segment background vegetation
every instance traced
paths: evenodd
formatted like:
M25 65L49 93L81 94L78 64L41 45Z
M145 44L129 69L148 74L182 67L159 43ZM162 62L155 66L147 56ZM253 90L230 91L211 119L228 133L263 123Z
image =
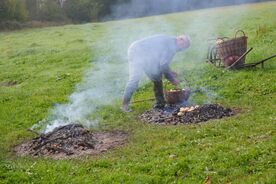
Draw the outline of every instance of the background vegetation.
M248 0L228 1L210 0L206 1L200 0L174 0L169 2L165 0L0 0L0 29L18 29L23 27L40 26L43 24L36 22L25 24L23 22L29 21L56 22L56 24L72 22L77 23L106 20L130 17L138 17L157 14L167 13L192 9L226 5L239 3L267 1L265 0ZM44 23L46 26L51 24Z
M275 183L276 177L276 131L275 127L276 117L275 111L276 97L276 64L275 59L267 63L264 69L259 68L250 70L232 71L226 71L209 66L204 62L207 49L204 45L207 39L218 35L233 36L237 29L243 29L249 37L249 46L254 47L254 51L247 56L247 62L253 62L269 56L275 53L276 44L275 40L276 34L276 2L210 9L121 21L31 29L12 32L0 32L0 174L0 183L188 183L203 183L208 174L214 183L225 183L228 179L233 183ZM197 125L161 126L145 124L137 120L138 115L152 106L151 102L133 105L134 112L129 114L121 113L119 109L120 101L114 101L112 105L99 108L96 114L91 115L99 118L100 126L94 130L102 129L106 130L119 129L129 132L129 141L124 147L113 150L98 156L86 156L70 160L55 160L42 158L18 157L13 152L13 147L35 136L25 130L47 116L50 109L57 103L68 103L68 97L75 89L76 84L80 82L88 68L93 72L94 62L98 56L116 53L110 57L110 62L119 67L126 65L116 51L126 54L127 46L133 41L152 34L161 33L174 35L188 31L193 40L193 46L185 53L179 54L175 59L173 68L180 74L179 78L185 77L192 83L192 88L203 87L217 94L211 102L220 104L238 110L239 114L229 118L211 121ZM152 97L152 85L148 84L141 87L135 96L135 100ZM203 103L207 98L205 94L199 94L191 98L198 104ZM212 23L218 29L211 35L206 35L209 24L204 24L205 20ZM192 29L188 30L187 23L194 19L203 21ZM177 156L170 159L171 153Z

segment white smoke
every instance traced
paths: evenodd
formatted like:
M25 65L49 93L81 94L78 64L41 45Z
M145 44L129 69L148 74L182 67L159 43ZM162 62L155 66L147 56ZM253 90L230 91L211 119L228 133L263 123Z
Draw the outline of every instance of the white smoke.
M125 65L121 63L117 63L113 62L111 57L107 55L105 58L99 57L94 61L92 69L88 72L85 75L83 82L77 86L76 91L70 95L68 104L58 104L51 110L48 118L40 122L32 127L34 129L42 129L42 132L46 133L51 131L58 127L66 125L73 123L80 123L88 127L97 125L97 120L89 120L88 116L102 106L110 104L115 100L120 98L124 89L124 85L126 77L127 77Z

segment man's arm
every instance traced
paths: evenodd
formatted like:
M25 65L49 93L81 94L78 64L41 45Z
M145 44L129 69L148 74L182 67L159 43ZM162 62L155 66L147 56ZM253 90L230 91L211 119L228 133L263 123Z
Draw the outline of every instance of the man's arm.
M161 70L167 80L171 82L172 84L177 85L179 84L179 81L175 78L175 74L176 75L174 71L173 73L169 66L169 64L164 64L162 65L161 66Z

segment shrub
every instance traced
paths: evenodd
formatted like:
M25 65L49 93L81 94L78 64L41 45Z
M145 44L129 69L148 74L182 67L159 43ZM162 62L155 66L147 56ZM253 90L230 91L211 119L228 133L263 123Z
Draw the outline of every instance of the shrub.
M11 21L13 20L21 22L25 21L27 17L27 12L25 6L25 1L23 0L1 0L0 3L0 22L7 21Z
M17 21L4 21L0 22L0 30L16 30L21 29L23 28L23 24Z

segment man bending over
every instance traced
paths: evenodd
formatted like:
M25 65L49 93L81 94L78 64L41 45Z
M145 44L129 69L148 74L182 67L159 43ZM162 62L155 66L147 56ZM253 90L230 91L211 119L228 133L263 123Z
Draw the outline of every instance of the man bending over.
M167 80L174 85L178 85L179 81L175 78L177 74L171 70L169 66L173 58L177 52L186 50L190 45L190 40L188 36L184 35L176 37L164 35L157 35L149 37L134 42L130 46L128 50L129 74L129 79L125 88L121 110L125 112L130 112L129 105L132 95L137 88L140 81L144 72L154 84L154 93L156 100L155 108L163 108L165 105L165 101L163 91L162 78L163 74Z

